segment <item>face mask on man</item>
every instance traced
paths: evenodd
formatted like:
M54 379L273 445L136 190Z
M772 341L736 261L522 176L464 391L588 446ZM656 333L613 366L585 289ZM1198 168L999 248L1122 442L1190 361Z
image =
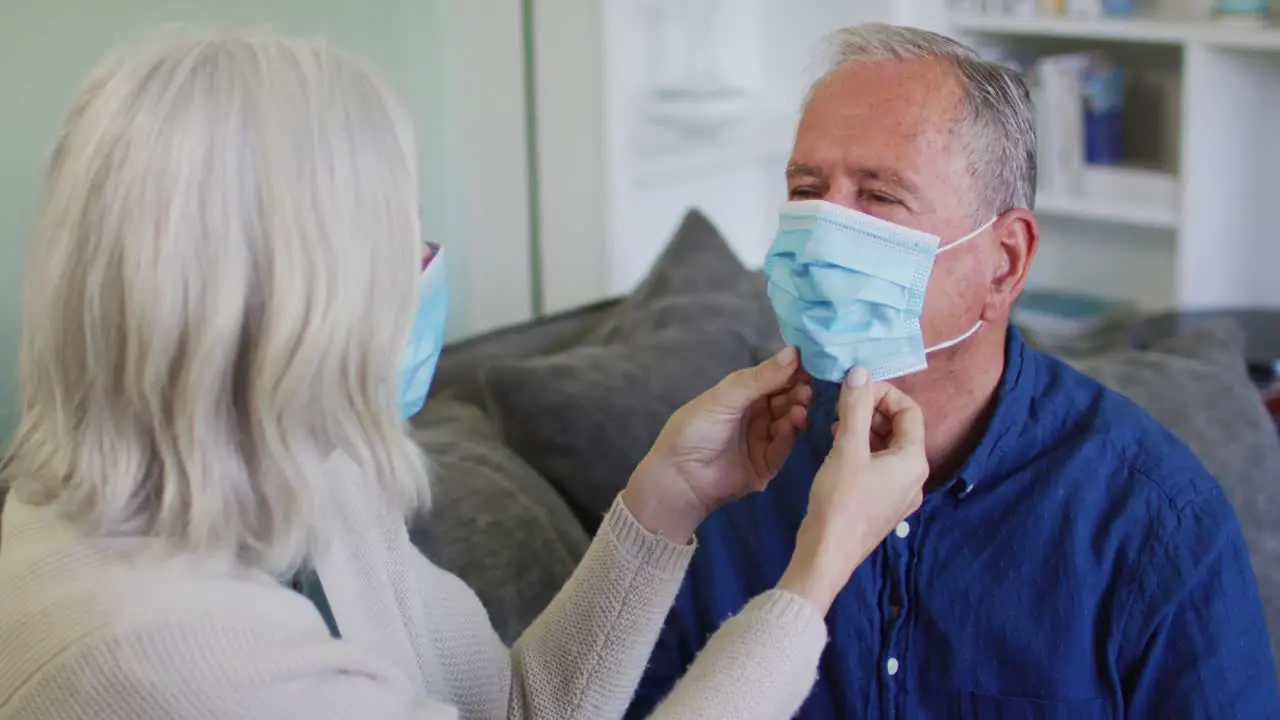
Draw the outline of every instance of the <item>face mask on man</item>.
M399 369L397 401L402 416L407 419L417 414L424 406L443 345L448 309L448 290L442 248L432 244L433 253L419 278L417 289L417 309Z
M940 249L941 238L822 200L786 202L780 213L779 228L764 265L769 294L784 340L799 349L804 368L816 379L838 382L855 366L867 368L873 380L888 380L927 368L927 354L950 347L972 336L982 325L981 319L961 335L928 348L924 346L920 321L927 286L936 256L980 234L994 223L994 217L978 229Z

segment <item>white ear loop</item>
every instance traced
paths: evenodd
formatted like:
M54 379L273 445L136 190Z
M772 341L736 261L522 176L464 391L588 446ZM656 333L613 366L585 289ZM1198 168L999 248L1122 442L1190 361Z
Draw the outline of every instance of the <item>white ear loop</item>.
M947 341L938 343L932 347L924 347L924 355L942 350L965 341L982 326L982 320L978 320L974 325L958 337L954 337ZM971 240L996 223L997 215L985 223L979 228L947 246L937 250L940 255L944 252Z
M941 254L958 246L979 235L983 232L991 227L998 218L998 216L993 216L990 220L970 233L950 244L937 250L937 254Z
M977 323L968 330L959 336L925 349L925 354L931 353L951 347L960 343L969 338L981 328L983 322L980 318ZM990 220L972 232L956 241L938 250L938 254L954 248L977 236L992 226L996 220L998 216L993 216Z
M976 324L967 331L959 336L950 340L946 341L925 349L925 354L931 353L957 345L967 339L979 330L984 323L980 319Z

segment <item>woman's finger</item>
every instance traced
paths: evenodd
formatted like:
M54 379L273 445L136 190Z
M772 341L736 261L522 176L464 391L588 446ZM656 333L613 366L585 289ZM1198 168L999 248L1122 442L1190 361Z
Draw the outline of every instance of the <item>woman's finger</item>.
M770 428L770 447L776 445L779 441L788 442L793 440L797 433L795 425L791 418L785 418L775 421Z
M907 518L921 507L923 502L923 488L917 488L908 498L906 512L903 514L902 519Z
M840 390L837 409L840 427L839 433L834 439L834 445L861 456L869 455L869 440L872 416L876 405L875 384L870 381L868 371L864 368L858 367L851 370Z
M803 405L807 407L811 402L813 397L813 386L807 382L801 382L790 391L789 396L795 404Z
M769 400L772 417L776 419L784 417L790 414L792 408L798 405L807 407L812 399L812 387L807 384L794 384L789 390L772 395Z
M918 447L923 448L925 440L924 418L920 407L906 394L890 385L884 384L885 390L879 397L877 404L877 410L888 417L891 424L889 446L894 449Z
M761 423L766 429L764 439L752 442L748 451L751 463L757 475L766 480L772 478L781 467L790 451L798 432L787 417L771 422L766 421Z
M748 437L752 440L768 440L770 424L774 421L766 398L760 398L749 406L745 414L745 422Z
M886 436L892 432L892 422L890 417L877 410L873 415L871 429L873 433Z
M871 426L871 434L886 439L892 435L892 422L889 417L879 412L873 414ZM839 421L837 420L831 424L831 433L833 437L839 434Z
M777 393L792 382L798 368L798 350L789 346L773 357L753 367L739 370L728 376L708 392L708 399L716 409L732 413L744 411L758 400Z
M793 426L797 432L801 432L806 429L808 422L808 408L803 406L793 406L790 411L789 417Z
M870 449L873 456L889 449L889 443L886 437L873 432L870 437Z
M785 415L791 403L789 393L780 393L771 396L768 400L770 411L770 416L775 420Z

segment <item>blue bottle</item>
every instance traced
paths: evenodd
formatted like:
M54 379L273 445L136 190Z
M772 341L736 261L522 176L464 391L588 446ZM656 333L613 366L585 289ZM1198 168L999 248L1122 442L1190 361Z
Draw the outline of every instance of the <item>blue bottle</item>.
M1082 79L1082 87L1085 117L1085 162L1092 164L1107 165L1121 163L1124 154L1123 139L1123 109L1125 84L1122 69L1114 63L1103 58L1097 58L1088 66Z

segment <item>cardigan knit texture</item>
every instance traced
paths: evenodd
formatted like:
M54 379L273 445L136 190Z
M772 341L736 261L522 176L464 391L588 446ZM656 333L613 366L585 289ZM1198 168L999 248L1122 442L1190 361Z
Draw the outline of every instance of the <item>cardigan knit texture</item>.
M355 466L337 457L328 464L322 507L329 535L315 562L342 636L334 639L313 604L268 574L211 559L170 553L157 538L87 537L49 508L30 505L10 494L0 529L0 720L265 720L511 718L604 720L623 716L694 551L646 531L617 499L580 565L551 604L510 649L498 639L478 598L462 581L426 560L409 541L403 520L383 510L354 480ZM787 591L772 590L757 597L722 627L652 717L659 718L787 718L796 712L812 686L827 637L823 619L812 605Z

